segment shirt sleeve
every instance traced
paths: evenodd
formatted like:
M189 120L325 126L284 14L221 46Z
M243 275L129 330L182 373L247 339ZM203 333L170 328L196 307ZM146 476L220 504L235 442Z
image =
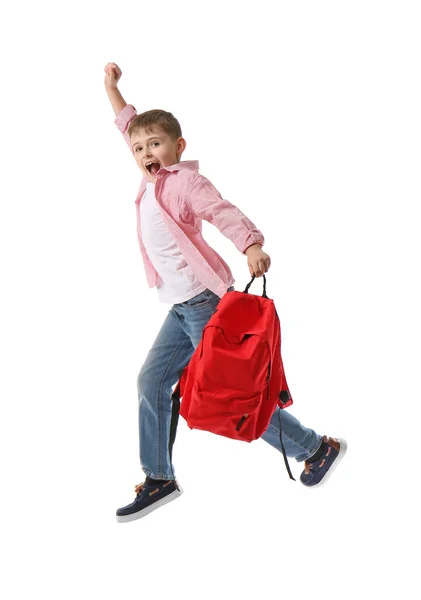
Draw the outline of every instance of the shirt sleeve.
M247 218L238 208L228 201L224 199L218 191L207 178L197 173L189 190L187 200L189 208L196 216L209 222L220 230L223 235L232 241L240 252L244 254L246 249L251 245L257 243L263 246L264 242L264 236L257 228L252 221Z
M129 125L131 120L137 115L137 111L133 105L127 104L122 110L116 117L114 122L122 134L133 156L134 154L133 149L127 131Z

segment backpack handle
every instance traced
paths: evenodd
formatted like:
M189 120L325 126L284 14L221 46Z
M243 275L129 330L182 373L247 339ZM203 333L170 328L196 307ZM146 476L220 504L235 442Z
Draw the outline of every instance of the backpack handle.
M266 278L264 274L263 275L264 282L263 285L263 292L262 297L267 298L268 298L267 294L266 293ZM248 290L251 285L253 282L256 276L254 274L251 280L247 285L244 291L244 293L248 293Z

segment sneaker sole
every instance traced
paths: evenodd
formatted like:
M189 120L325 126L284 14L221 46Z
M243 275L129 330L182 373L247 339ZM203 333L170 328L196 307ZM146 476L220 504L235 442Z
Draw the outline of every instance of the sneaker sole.
M168 503L177 498L182 494L184 490L179 485L179 490L176 490L170 494L152 504L146 508L140 511L128 515L118 516L116 515L117 522L128 522L139 519L149 514L158 508Z
M312 486L303 484L300 480L300 482L303 486L310 489L312 488L316 488L320 487L326 483L333 472L345 455L347 450L347 441L339 438L336 438L340 444L340 447L338 455L332 465L323 478L319 483Z

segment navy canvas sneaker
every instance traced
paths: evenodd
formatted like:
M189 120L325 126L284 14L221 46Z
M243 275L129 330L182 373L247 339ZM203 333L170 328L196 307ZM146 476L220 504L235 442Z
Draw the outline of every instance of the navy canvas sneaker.
M135 487L136 497L132 503L124 507L120 508L116 511L116 517L118 522L126 522L141 518L163 505L170 502L180 496L184 492L174 479L154 485L147 485L146 482L140 484Z
M308 487L312 487L319 486L325 483L328 479L345 454L347 449L347 445L346 440L324 436L325 448L322 455L318 461L314 462L304 461L305 468L300 477L301 483Z

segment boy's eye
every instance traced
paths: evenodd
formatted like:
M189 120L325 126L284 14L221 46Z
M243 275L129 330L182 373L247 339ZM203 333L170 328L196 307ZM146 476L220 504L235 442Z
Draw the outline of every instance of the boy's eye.
M156 141L154 143L153 141L151 145L160 145L160 143ZM137 152L143 149L141 148L143 147L138 147L134 150Z

